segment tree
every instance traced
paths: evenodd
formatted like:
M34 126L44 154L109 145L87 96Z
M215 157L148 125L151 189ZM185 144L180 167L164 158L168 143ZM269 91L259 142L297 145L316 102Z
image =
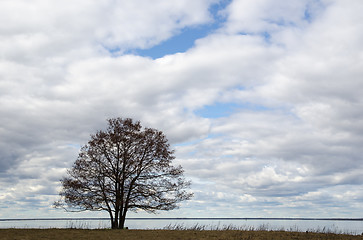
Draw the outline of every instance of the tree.
M175 157L165 136L162 132L151 128L142 128L139 122L135 122L131 119L114 118L108 120L108 127L106 131L98 131L95 135L91 135L91 140L81 148L79 155L72 168L68 170L67 175L61 180L62 188L60 192L61 199L53 204L57 207L62 207L67 210L76 211L99 211L106 210L109 214L112 228L124 228L125 220L128 210L136 211L140 209L153 213L158 210L171 210L178 207L177 203L191 198L193 194L186 191L190 184L183 176L183 170L181 166L176 167L172 166L172 161Z

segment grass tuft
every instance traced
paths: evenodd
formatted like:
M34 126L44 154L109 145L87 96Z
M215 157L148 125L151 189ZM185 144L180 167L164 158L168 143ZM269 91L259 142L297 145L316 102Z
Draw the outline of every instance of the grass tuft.
M206 225L196 224L191 226L187 226L182 223L175 224L169 224L161 230L191 231L203 231L207 230L212 231L235 231L256 232L266 231L289 232L297 232L312 233L331 234L352 235L356 235L361 234L353 231L344 231L335 226L332 228L326 227L322 227L324 228L319 227L315 229L309 229L302 231L297 225L293 226L286 229L283 227L276 228L272 228L269 224L263 224L257 227L244 225L242 226L236 226L232 224L226 225Z

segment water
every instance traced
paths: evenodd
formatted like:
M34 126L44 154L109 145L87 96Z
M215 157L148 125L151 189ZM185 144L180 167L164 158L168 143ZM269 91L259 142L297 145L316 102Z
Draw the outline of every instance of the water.
M132 219L127 219L125 225L130 229L162 229L169 228L173 229L177 228L182 229L193 228L197 226L198 228L207 230L212 229L222 229L231 228L245 230L273 230L296 231L332 232L336 233L359 234L363 233L363 219L349 220L339 220L325 219L321 220L309 219L228 219L157 219L138 219L134 218ZM43 229L48 228L74 228L95 229L110 228L110 221L106 219L32 219L27 220L0 220L0 228L39 228Z

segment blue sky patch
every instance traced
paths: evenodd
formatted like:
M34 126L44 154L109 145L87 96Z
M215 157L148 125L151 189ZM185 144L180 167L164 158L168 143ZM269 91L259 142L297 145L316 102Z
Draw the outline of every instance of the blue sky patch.
M149 57L155 59L163 57L163 56L177 53L184 52L193 47L196 40L204 37L211 33L214 29L213 25L216 24L207 25L191 28L186 28L182 30L179 34L165 41L160 44L148 49L141 49L131 50L129 53L135 54L140 56Z
M311 22L312 18L311 11L310 13L309 9L306 9L304 13L304 19L309 22Z
M257 111L264 111L268 110L268 108L264 106L260 105L256 105L251 103L245 102L247 103L219 103L221 102L211 105L207 105L202 108L195 111L193 112L197 115L206 118L216 118L227 117L236 112L237 112L242 109L245 109Z
M214 21L210 23L202 25L189 27L182 29L179 33L163 42L153 47L146 49L133 49L125 53L134 54L145 57L150 57L154 59L160 58L166 55L169 55L177 53L185 52L194 46L196 40L203 38L209 35L222 26L225 21L225 18L219 14L219 11L225 8L232 0L223 0L216 4L212 5L209 9L210 12L213 17Z

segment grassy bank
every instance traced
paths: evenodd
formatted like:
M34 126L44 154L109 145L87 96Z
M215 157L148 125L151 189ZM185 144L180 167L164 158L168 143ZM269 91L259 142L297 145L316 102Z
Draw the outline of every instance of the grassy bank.
M64 229L63 229L0 229L0 240L44 240L48 239L57 240L122 240L135 240L144 239L167 240L225 240L223 239L240 240L293 240L330 239L334 240L337 239L345 240L352 239L363 239L363 236L358 236L327 233L311 233L276 231L240 231L236 230L222 231L212 231L174 230L99 230Z

